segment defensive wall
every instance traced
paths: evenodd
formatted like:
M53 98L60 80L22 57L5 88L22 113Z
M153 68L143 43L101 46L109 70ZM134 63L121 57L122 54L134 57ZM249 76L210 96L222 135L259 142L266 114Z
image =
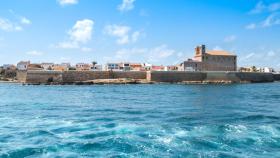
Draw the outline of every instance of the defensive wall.
M153 82L166 82L170 83L187 82L192 82L192 81L196 82L211 81L215 82L222 81L227 81L239 83L242 82L271 82L280 80L280 74L264 73L239 72L194 72L172 71L161 71L143 72L129 71L125 72L117 71L67 71L63 72L59 71L17 71L17 78L20 82L33 84L48 83L52 82L64 84L98 79L114 79L121 78L142 79L146 79Z
M275 74L277 73L273 74L275 82L276 81L280 81L280 73Z
M55 82L56 83L69 83L85 81L99 79L113 79L121 78L142 79L146 79L146 72L138 72L130 71L126 72L118 71L63 71L65 72L59 71L18 71L17 74L17 78L19 82L26 83L36 84L45 83Z

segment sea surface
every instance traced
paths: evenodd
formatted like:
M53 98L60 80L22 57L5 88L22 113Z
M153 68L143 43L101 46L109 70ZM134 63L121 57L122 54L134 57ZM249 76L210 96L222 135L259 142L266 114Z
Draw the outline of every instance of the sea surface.
M236 157L245 158L280 157L280 83L254 84L210 85L175 85L169 84L147 85L109 85L87 86L23 86L19 84L2 84L0 86L0 158L20 158L24 157L33 158L48 158L65 157L69 158L84 157L156 157L161 158L178 157Z

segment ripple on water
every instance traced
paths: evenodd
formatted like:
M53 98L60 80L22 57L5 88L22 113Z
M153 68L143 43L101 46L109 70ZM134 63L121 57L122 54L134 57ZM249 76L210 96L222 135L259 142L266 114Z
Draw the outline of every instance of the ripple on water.
M198 86L175 85L141 85L119 86L30 86L23 87L13 85L12 87L0 84L0 134L0 157L26 157L30 158L45 157L154 157L160 158L165 157L273 157L280 154L280 109L279 104L280 100L279 93L280 84L236 85L219 86L209 85Z

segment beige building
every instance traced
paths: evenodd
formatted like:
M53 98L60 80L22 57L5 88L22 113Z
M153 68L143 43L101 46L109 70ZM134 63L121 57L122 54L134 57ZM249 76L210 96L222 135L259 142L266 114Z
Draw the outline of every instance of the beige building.
M205 45L202 45L195 48L195 55L193 59L188 59L188 60L184 62L184 70L187 71L236 71L237 69L237 56L227 52L218 50L207 51Z

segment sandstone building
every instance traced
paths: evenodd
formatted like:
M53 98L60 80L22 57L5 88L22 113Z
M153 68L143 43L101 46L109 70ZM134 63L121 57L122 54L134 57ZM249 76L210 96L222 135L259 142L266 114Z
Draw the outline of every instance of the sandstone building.
M237 56L229 53L225 51L215 50L211 51L207 51L205 45L202 45L195 48L195 55L193 59L188 59L188 60L184 62L184 70L187 71L236 71L237 69Z

